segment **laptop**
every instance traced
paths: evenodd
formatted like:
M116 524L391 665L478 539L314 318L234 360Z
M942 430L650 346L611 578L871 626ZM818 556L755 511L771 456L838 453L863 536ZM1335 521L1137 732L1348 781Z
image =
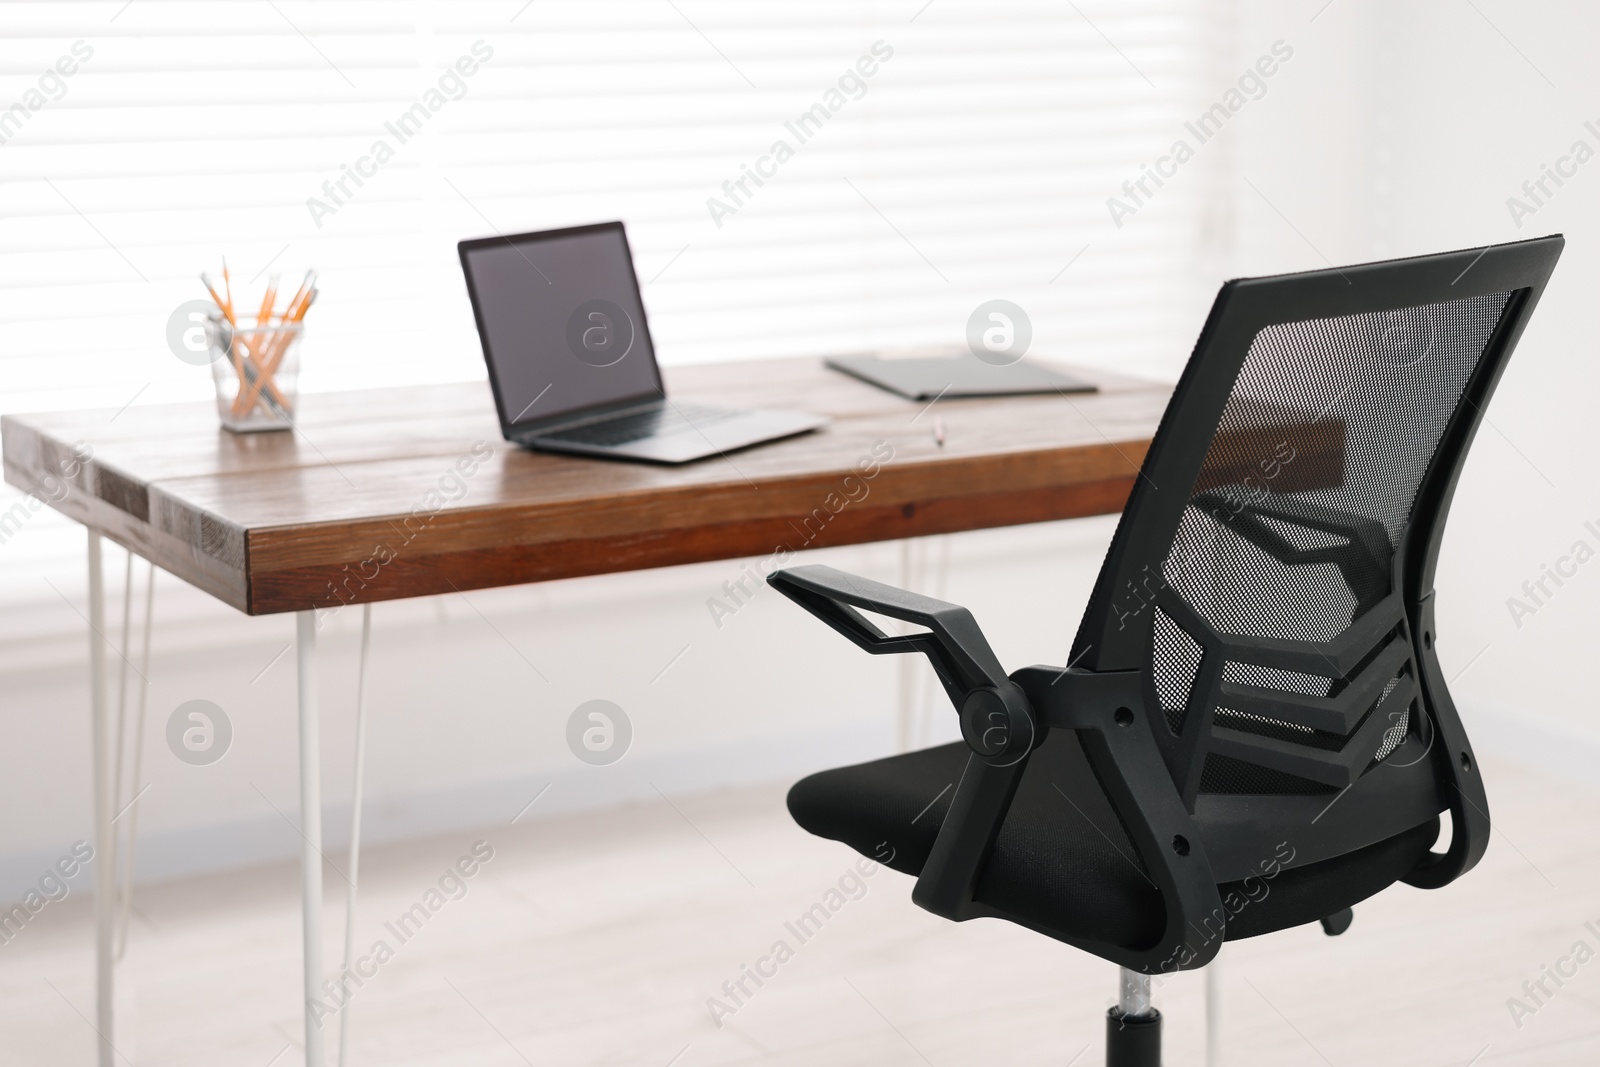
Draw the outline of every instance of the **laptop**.
M505 438L532 449L670 464L683 463L810 431L826 424L827 418L797 411L720 408L668 398L655 356L622 222L461 241L457 246Z

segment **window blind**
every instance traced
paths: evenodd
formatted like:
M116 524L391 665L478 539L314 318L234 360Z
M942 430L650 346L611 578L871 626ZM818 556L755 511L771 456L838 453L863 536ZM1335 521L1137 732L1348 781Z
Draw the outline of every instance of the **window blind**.
M103 407L209 398L209 371L179 361L166 346L167 317L226 256L237 293L317 267L321 299L307 320L302 387L310 391L481 378L482 360L453 247L459 238L620 218L627 223L657 349L664 364L964 341L967 318L986 299L1010 299L1032 318L1033 352L1142 372L1174 373L1191 344L1204 189L1197 175L1170 182L1119 227L1106 204L1171 142L1206 87L1201 11L1181 0L894 0L453 0L449 3L307 0L54 0L0 5L0 367L0 411ZM29 634L82 626L62 596L83 588L81 533L43 508L0 528L0 602ZM0 491L0 514L15 515L20 493Z

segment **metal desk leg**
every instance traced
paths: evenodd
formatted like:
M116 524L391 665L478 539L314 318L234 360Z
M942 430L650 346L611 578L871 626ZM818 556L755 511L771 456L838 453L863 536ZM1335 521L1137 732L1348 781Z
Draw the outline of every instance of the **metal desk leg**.
M113 829L112 763L106 689L104 586L100 534L88 531L89 634L89 662L95 858L94 900L95 926L97 1064L101 1067L113 1067L115 1051L113 1044L113 934L116 910Z
M1220 966L1221 953L1202 970L1205 976L1205 1006L1206 1030L1205 1063L1206 1067L1221 1067L1221 988L1219 964Z
M305 1067L323 1067L323 1045L312 1006L320 994L322 975L322 854L319 722L315 665L316 620L314 611L300 611L296 616L297 628L300 800L303 847L302 892L304 973Z

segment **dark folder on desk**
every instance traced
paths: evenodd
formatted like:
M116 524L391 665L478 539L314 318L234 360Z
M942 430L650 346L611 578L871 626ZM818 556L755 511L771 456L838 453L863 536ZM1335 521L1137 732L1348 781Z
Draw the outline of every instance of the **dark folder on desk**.
M1003 365L987 362L962 348L912 350L904 353L865 353L827 358L826 366L913 400L986 397L1040 393L1080 393L1097 391L1097 386L1036 363L1023 360Z

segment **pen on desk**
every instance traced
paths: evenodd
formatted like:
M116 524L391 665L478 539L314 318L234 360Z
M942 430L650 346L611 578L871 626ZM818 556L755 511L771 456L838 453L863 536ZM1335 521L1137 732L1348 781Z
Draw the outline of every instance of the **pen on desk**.
M935 443L938 447L943 448L945 443L945 429L942 417L936 417L934 421L932 433Z

